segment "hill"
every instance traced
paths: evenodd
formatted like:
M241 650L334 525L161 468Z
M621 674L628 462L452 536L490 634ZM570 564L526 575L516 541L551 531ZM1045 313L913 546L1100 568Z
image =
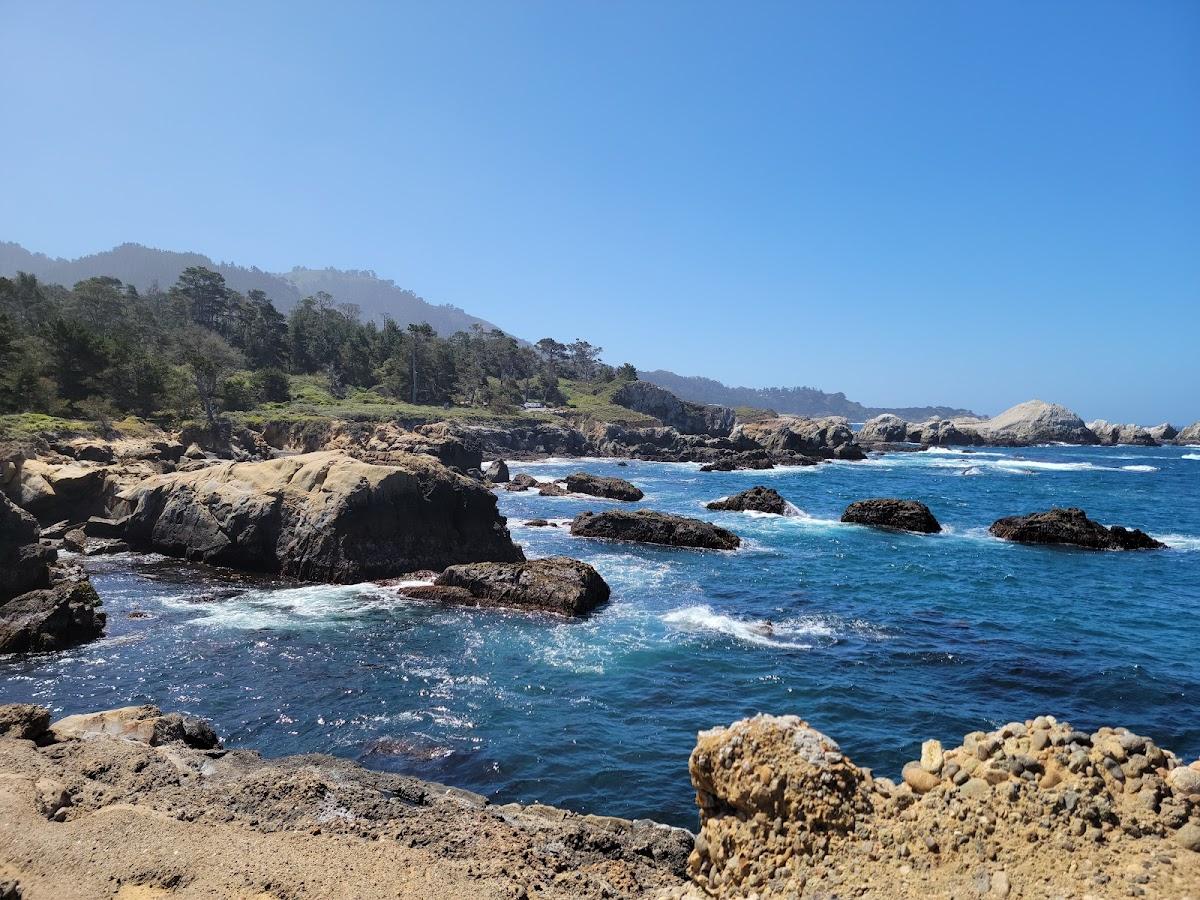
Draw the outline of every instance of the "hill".
M682 399L700 403L727 406L764 408L787 414L815 416L831 415L842 416L857 422L885 413L891 413L910 421L923 421L933 417L944 418L976 415L969 410L940 406L889 408L868 407L848 399L844 393L828 393L812 387L775 387L765 388L731 387L713 379L697 376L682 376L666 370L638 370L639 378L667 389Z
M364 318L380 321L388 315L401 325L428 322L438 333L445 336L478 324L487 329L499 327L451 305L435 305L370 271L294 268L291 272L278 274L229 262L216 262L203 254L162 250L128 242L110 250L74 259L55 258L28 250L14 242L0 242L0 276L11 277L20 271L36 275L41 281L71 286L84 279L101 275L112 276L145 292L155 284L164 289L173 285L184 268L201 265L222 274L230 288L244 294L253 289L262 290L283 313L289 311L302 297L325 290L339 302L357 304Z

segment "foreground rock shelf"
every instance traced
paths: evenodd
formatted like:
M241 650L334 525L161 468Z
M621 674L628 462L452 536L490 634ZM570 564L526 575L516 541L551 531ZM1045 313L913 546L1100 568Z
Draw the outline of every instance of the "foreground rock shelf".
M493 805L480 795L408 777L366 770L345 760L317 754L266 760L249 751L222 750L206 723L145 706L69 718L51 725L45 708L0 705L0 896L24 900L89 898L232 897L491 898L592 898L653 895L682 883L692 834L651 822L582 815L544 806Z

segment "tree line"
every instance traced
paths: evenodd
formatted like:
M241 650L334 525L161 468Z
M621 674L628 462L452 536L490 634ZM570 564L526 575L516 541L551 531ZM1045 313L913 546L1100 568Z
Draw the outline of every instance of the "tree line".
M28 273L0 279L0 413L25 411L103 420L128 414L172 422L203 416L214 427L220 413L291 400L289 375L321 375L336 399L364 389L388 399L423 405L463 405L505 412L531 400L553 406L565 402L558 379L565 378L591 383L636 379L636 370L628 363L616 369L600 361L601 348L580 339L568 344L546 337L529 346L500 331L478 328L441 337L427 324L363 321L358 308L322 292L305 298L285 317L261 290L239 293L229 288L220 273L198 266L185 269L171 289L141 291L112 277L90 277L71 288L41 283Z

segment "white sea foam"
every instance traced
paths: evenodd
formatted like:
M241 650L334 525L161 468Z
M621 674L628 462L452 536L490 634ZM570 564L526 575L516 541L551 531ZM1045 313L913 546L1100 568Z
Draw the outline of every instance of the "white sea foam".
M312 627L356 617L372 609L400 604L404 602L395 592L372 583L338 585L316 584L293 588L254 590L226 599L200 604L186 598L163 598L162 602L169 607L199 611L200 615L192 620L194 624L250 630L269 628ZM415 580L407 583L413 586L431 582Z
M1158 467L1146 464L1137 464L1135 465L1126 465L1121 467L1122 471L1141 472L1154 472L1159 471Z
M1187 453L1182 455L1181 459L1192 460L1200 460L1200 453Z
M811 623L804 627L789 622L771 623L765 620L741 620L715 612L708 605L696 605L675 610L663 616L662 621L680 631L721 633L745 642L765 646L789 649L811 649L812 643L800 643L784 639L792 637L832 637L836 635L830 626Z
M1186 551L1200 551L1200 537L1177 534L1161 534L1152 536L1171 548Z

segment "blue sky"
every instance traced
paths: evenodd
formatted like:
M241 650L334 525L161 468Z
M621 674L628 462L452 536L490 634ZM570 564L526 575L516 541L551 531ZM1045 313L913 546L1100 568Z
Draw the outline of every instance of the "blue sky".
M606 348L606 358L750 385L809 384L874 405L945 403L991 412L1034 396L1066 403L1086 417L1148 421L1200 419L1200 3L1182 2L891 2L710 4L696 2L282 3L43 3L0 0L1 237L53 255L76 256L129 240L282 271L296 264L373 269L436 302L452 302L526 337L586 338Z

